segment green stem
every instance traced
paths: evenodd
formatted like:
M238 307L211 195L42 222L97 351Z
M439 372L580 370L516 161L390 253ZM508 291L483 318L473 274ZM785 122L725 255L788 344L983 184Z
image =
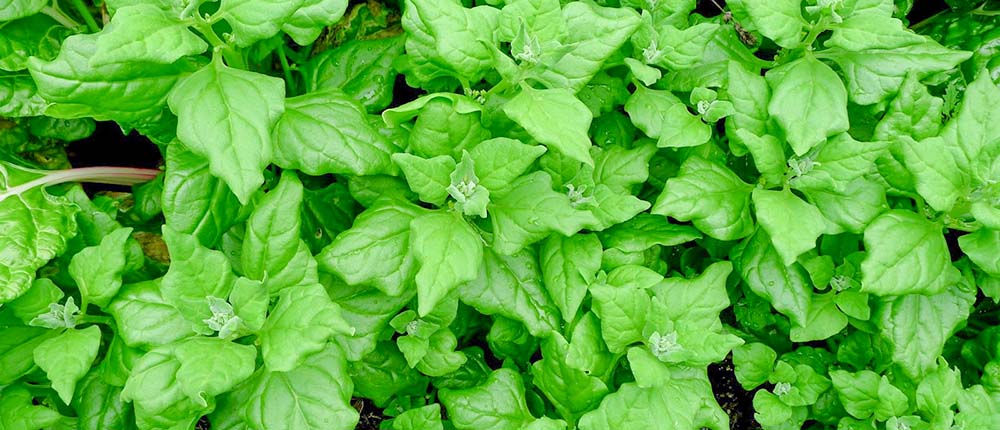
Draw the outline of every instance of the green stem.
M808 50L812 50L812 46L820 34L824 32L829 29L827 19L824 17L812 27L804 42L803 41L803 46Z
M112 318L105 316L86 315L78 319L78 324L83 323L100 324L108 326L113 326L114 322Z
M278 46L277 52L288 90L289 94L293 96L298 94L297 87L293 78L292 71L287 59L285 52L285 46L283 44Z
M70 0L73 6L82 17L87 26L91 32L99 32L100 28L92 15L87 7L83 2L83 0Z
M45 6L40 12L48 16L60 24L75 31L81 29L82 25L69 17L66 14L56 7L50 6Z
M200 17L193 20L192 27L206 38L209 43L216 49L220 50L223 57L228 66L244 70L247 70L247 64L239 52L234 49L217 35L212 27L212 20L207 21Z

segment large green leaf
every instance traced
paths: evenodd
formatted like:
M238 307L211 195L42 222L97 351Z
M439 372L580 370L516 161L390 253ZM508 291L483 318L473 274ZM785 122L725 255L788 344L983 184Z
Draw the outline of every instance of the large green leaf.
M308 174L316 176L327 174L364 175L387 174L394 172L389 155L397 151L394 144L390 142L371 125L362 107L349 95L337 89L326 89L287 99L285 103L285 110L273 131L275 163L282 167L300 170Z
M454 213L437 212L425 214L416 218L410 223L411 235L410 250L419 266L415 279L417 290L419 314L423 316L431 312L438 302L453 291L461 284L476 279L483 259L483 246L482 239L468 223Z
M520 92L503 107L504 113L514 121L526 129L530 135L542 143L561 152L572 159L593 165L593 160L589 153L591 142L587 134L592 120L592 113L571 91L564 89L551 89L537 90L525 85ZM560 127L552 127L557 123Z
M807 57L779 68L769 71L767 77L773 92L768 107L768 112L781 126L789 143L796 154L801 156L824 141L828 137L848 130L847 93L839 77L829 66L811 57Z
M11 165L0 163L0 224L4 233L0 236L0 247L6 251L0 254L0 303L6 303L22 295L31 285L37 270L66 249L68 239L76 234L77 225L75 215L77 208L64 198L52 196L40 188L23 189L18 186L38 177Z
M958 280L958 270L952 265L947 244L944 238L941 226L914 213L900 210L891 210L876 218L864 232L864 243L868 252L861 265L863 275L862 284L862 291L884 296L911 294L937 294Z
M169 106L178 118L177 137L191 151L208 159L211 172L226 182L242 203L246 203L264 181L262 171L271 162L273 150L271 131L284 109L284 82L280 79L228 67L223 64L221 55L216 55L211 63L181 81L170 93Z
M97 36L96 51L90 59L90 64L95 67L116 63L143 62L170 64L186 56L199 54L208 49L208 44L188 29L189 24L172 16L166 11L151 4L135 4L117 10L109 23Z
M651 212L655 214L669 216L681 221L692 221L695 227L709 236L722 240L738 239L750 235L753 230L753 222L750 215L750 196L752 188L726 167L697 156L691 156L681 166L678 176L668 180L663 192L653 206Z

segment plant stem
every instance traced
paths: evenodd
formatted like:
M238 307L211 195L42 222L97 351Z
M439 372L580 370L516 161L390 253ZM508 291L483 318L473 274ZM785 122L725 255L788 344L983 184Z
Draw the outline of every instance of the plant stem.
M81 29L82 25L71 18L59 9L57 7L49 6L45 6L40 12L48 16L60 24L75 31L79 31Z
M84 182L120 185L132 185L152 180L161 172L157 169L118 167L87 167L62 170L45 171L44 175L31 181L11 187L6 190L0 191L0 202L9 197L19 195L38 187L53 185L70 182Z
M100 28L92 15L87 7L83 2L83 0L70 0L73 6L82 17L87 26L91 32L99 32Z
M298 95L297 88L293 79L291 68L286 57L284 44L278 46L277 52L287 86L290 96Z

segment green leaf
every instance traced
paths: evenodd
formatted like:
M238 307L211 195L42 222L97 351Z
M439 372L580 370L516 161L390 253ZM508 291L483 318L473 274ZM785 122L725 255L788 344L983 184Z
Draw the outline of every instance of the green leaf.
M441 411L440 404L436 403L421 407L408 410L397 416L392 422L392 430L443 430L443 426L441 420Z
M369 122L366 112L351 96L337 89L332 88L286 99L284 112L274 126L273 135L275 164L288 169L297 169L315 177L326 174L360 175L392 174L394 170L389 156L398 149Z
M841 332L848 325L848 317L838 308L837 295L830 293L820 295L814 294L810 302L809 312L803 325L794 325L790 332L790 339L794 342L809 342L827 339Z
M601 400L609 391L607 385L600 379L581 369L576 368L568 362L567 356L569 345L557 332L544 341L542 348L543 359L536 361L532 364L532 381L553 404L560 415L570 423L575 423L582 415L598 406Z
M728 65L728 74L729 84L727 89L730 102L734 105L735 112L725 122L727 134L733 135L735 130L744 130L758 136L767 136L767 124L769 117L767 107L770 96L770 90L765 79L758 73L740 62L730 61ZM755 154L755 160L760 166L760 161L756 160L757 156Z
M643 60L648 64L656 65L671 70L679 70L692 68L702 62L706 47L714 37L719 25L715 23L702 23L681 29L673 25L664 25L654 21L653 15L644 10L643 23L632 37L632 42L636 52L641 52Z
M732 357L735 373L737 379L745 390L751 390L768 381L777 358L777 353L770 347L762 343L746 343L733 349L733 357Z
M150 4L136 4L117 9L110 22L98 35L96 43L96 51L89 61L91 66L98 67L115 63L145 62L165 64L170 64L186 56L200 54L208 50L208 44L189 30L189 24L170 15L167 11Z
M634 124L648 136L657 139L657 147L686 147L697 146L708 142L712 134L711 127L703 122L688 110L687 106L677 97L668 91L652 90L639 86L626 102L624 108Z
M953 286L938 294L932 295L909 294L887 299L882 299L876 309L873 318L883 337L888 340L892 348L892 360L901 366L905 374L917 381L934 368L936 360L942 353L945 344L970 315L971 307L975 300L975 290L958 286Z
M28 389L20 385L5 386L0 392L0 424L6 430L26 430L42 428L48 428L56 424L62 417L58 412L41 405L36 405L32 395Z
M610 272L604 282L595 283L589 287L593 299L592 306L594 313L601 319L601 333L611 352L618 353L624 352L628 345L643 340L643 329L647 315L651 307L651 293L647 290L664 281L662 275L642 266L626 265L617 268Z
M18 117L43 115L49 103L39 94L35 83L29 75L24 74L16 75L0 75L0 115L8 117Z
M119 63L94 67L90 66L90 60L96 53L98 36L94 34L73 35L64 41L58 56L50 61L34 57L29 60L29 69L41 95L48 101L55 104L47 109L47 115L63 118L93 117L98 120L134 121L143 119L160 113L166 105L168 94L179 79L196 68L195 64L184 59L169 65L139 62Z
M309 356L301 365L287 372L261 371L250 381L251 395L243 413L246 423L254 430L352 430L359 420L359 414L349 403L354 386L348 374L347 365L343 352L331 345L321 351Z
M196 337L154 349L142 356L135 364L120 397L135 404L136 421L139 426L153 426L169 427L175 425L193 425L210 404L214 404L214 396L230 390L252 374L256 352L255 347L235 344L221 339Z
M3 335L0 339L0 384L9 385L34 369L35 365L32 351L40 344L50 338L56 336L59 332L38 327L10 326L3 329Z
M716 163L697 156L690 156L681 166L677 176L668 180L663 192L653 206L651 212L660 215L669 216L681 221L691 221L695 227L709 236L721 240L732 240L742 238L752 233L753 223L750 214L750 194L752 187L741 180L729 169Z
M789 143L797 156L802 156L831 136L848 130L849 124L847 109L847 93L839 77L830 67L810 56L779 68L768 71L767 78L773 92L768 107L768 112L781 126Z
M15 317L27 325L36 317L49 311L50 305L58 303L65 295L63 291L49 278L38 278L33 281L29 289L22 295L18 298L4 305L4 309L9 309Z
M605 397L600 406L582 417L579 428L583 430L607 430L625 428L661 428L665 422L679 429L701 429L724 430L729 428L729 419L715 401L707 374L704 369L680 367L669 367L660 362L645 349L634 348L629 351L629 360L634 373L645 377L636 377L636 382L623 383L616 392Z
M899 140L899 148L907 170L912 174L915 184L916 191L922 196L930 207L942 211L950 211L960 197L968 194L970 188L970 181L969 172L958 164L950 150L957 149L946 140L937 136L918 141L903 135Z
M417 71L414 77L423 82L442 76L450 76L471 82L480 80L482 76L491 65L492 56L486 44L479 41L491 42L495 39L494 31L498 24L499 10L488 6L479 6L468 9L455 0L406 0L403 10L402 25L407 34L406 43L406 51Z
M784 265L791 265L802 254L815 248L817 238L826 230L826 222L819 210L815 207L803 201L789 190L773 191L758 188L753 190L752 197L758 222L771 238L774 248L781 257Z
M529 75L549 88L563 88L575 93L582 89L601 69L606 61L625 43L640 24L639 15L627 8L607 7L585 2L573 2L565 5L562 10L562 18L567 30L554 49L548 49L543 52L539 62Z
M397 203L387 200L382 200L359 215L355 220L352 228L343 232L317 256L320 269L336 274L352 285L364 284L373 286L390 295L397 296L409 286L416 268L413 257L409 251L410 245L410 222L422 212L420 208L408 203ZM377 260L382 264L369 264Z
M191 325L180 312L164 299L160 290L160 281L152 280L123 286L115 298L106 309L114 318L117 329L116 333L127 346L148 349L192 336L196 334Z
M449 194L448 188L451 184L450 176L455 169L455 162L453 158L444 154L428 159L405 153L392 154L392 161L398 165L406 178L411 190L417 193L422 201L439 206L443 206Z
M743 244L734 260L744 281L754 293L768 300L776 310L787 316L796 324L805 325L809 315L812 286L809 274L801 264L795 263L786 266L766 233L761 228Z
M524 388L519 374L509 369L500 369L493 372L483 384L472 388L455 390L443 389L439 391L439 397L453 425L459 430L491 429L502 430L513 430L522 428L534 420L526 405Z
M78 430L97 430L113 428L125 428L130 419L131 406L120 399L121 388L107 383L102 379L102 371L92 370L78 382L76 395L73 400L72 405L79 419L78 424Z
M689 226L684 226L671 223L662 217L649 214L639 214L630 220L603 231L599 235L605 249L616 249L626 252L635 252L644 251L656 245L667 246L675 246L701 238L702 236L697 230Z
M863 370L854 374L841 370L834 370L829 373L840 400L849 414L856 418L863 419L873 416L880 421L884 421L890 417L902 415L907 409L908 405L906 395L891 383L885 375L881 376L869 370Z
M533 336L544 337L559 327L558 309L547 293L541 282L543 276L534 255L526 250L509 256L501 255L486 247L484 251L482 266L476 279L461 286L459 290L461 300L485 315L500 315L523 322Z
M849 184L843 191L836 191L828 189L810 189L802 191L810 202L818 208L823 217L832 223L827 226L826 234L836 234L841 229L852 233L859 234L879 215L888 209L888 204L886 200L886 192L882 185L867 179L858 179Z
M1000 247L1000 231L988 229L981 229L979 231L959 237L958 242L962 251L982 270L991 276L1000 277L1000 253L996 252Z
M803 173L795 176L789 183L797 189L825 189L839 191L848 191L852 182L863 177L874 170L876 159L885 154L889 144L883 141L869 142L860 142L855 140L847 133L842 133L831 138L820 146L818 153L814 156L798 159L798 163L805 168Z
M535 160L546 152L546 147L537 145L527 145L515 139L500 137L483 141L471 149L469 153L474 162L475 172L482 186L490 190L502 190L531 167Z
M260 281L272 296L284 288L317 283L316 263L307 246L300 238L300 209L303 197L303 187L297 175L290 171L284 171L277 186L258 201L252 214L248 220L242 248L241 258L244 275L252 279Z
M410 250L419 266L415 279L417 288L419 314L422 316L427 315L441 300L461 284L476 279L483 259L483 246L481 237L461 218L448 213L439 212L425 214L410 221L411 237Z
M870 14L860 14L846 19L838 25L826 45L833 48L823 51L823 56L832 60L838 64L846 76L851 100L857 104L866 105L881 102L896 92L908 73L914 73L921 77L948 70L969 58L970 52L950 50L926 37L917 35L904 28L898 19Z
M66 249L68 239L76 234L77 226L75 215L77 208L64 198L50 195L41 188L35 188L21 192L16 190L16 186L34 179L34 175L26 173L11 165L0 162L0 219L11 221L0 238L0 248L12 251L0 253L0 303L6 303L22 295L31 285L37 270Z
M224 233L231 227L241 222L241 206L237 198L223 181L212 175L207 160L177 144L170 144L166 151L166 169L161 200L163 214L167 224L179 232L196 236L204 246L213 247L220 242Z
M194 237L180 233L165 225L163 229L163 237L171 255L171 265L162 281L161 294L168 303L173 306L191 323L194 330L203 333L211 333L203 321L212 317L212 312L208 304L207 296L228 297L230 290L235 279L229 261L222 252L202 247Z
M261 352L265 364L270 371L283 372L291 371L302 364L310 354L323 350L329 338L335 334L354 334L353 330L340 314L340 307L331 301L324 288L319 283L286 288L280 293L277 305L273 308L260 332Z
M912 212L897 210L891 210L881 215L872 222L864 232L864 244L868 252L861 265L863 275L861 291L883 296L910 294L938 294L958 279L958 271L951 263L950 255L940 226Z
M620 145L605 146L595 151L595 163L593 177L595 183L604 185L613 189L627 189L645 182L649 175L649 162L658 150L653 144L637 144L630 149Z
M938 135L940 130L943 100L930 94L926 86L921 83L917 74L911 73L906 75L899 89L898 94L890 102L886 113L876 126L874 137L880 140L888 140L892 136L906 135L918 140Z
M28 59L33 56L45 59L51 59L57 55L62 41L67 35L71 34L71 30L60 25L50 17L44 14L35 14L3 24L4 26L4 34L0 36L0 64L0 70L15 72L27 69L28 65Z
M90 369L97 355L101 342L101 330L96 326L91 326L80 330L70 329L55 337L46 340L36 347L33 354L35 362L46 374L52 382L52 388L58 393L61 400L68 405L73 398L77 383Z
M494 233L493 242L494 250L500 254L511 255L531 244L545 238L553 231L567 236L573 235L586 226L597 222L593 215L588 211L577 209L567 195L553 192L550 176L544 172L537 171L516 179L504 193L496 193L489 208Z
M792 0L769 1L765 0L739 0L733 2L734 6L740 9L749 16L751 21L759 32L784 48L796 48L801 44L802 32L806 23L801 14L801 6L799 2Z
M103 238L99 246L89 247L83 249L74 256L69 267L70 274L76 281L84 300L103 308L107 306L113 297L117 294L122 282L121 277L126 267L126 245L131 236L132 228L119 228Z
M579 234L567 237L553 234L542 243L539 256L545 288L561 312L563 321L570 323L575 319L577 312L585 297L590 285L601 266L601 243L595 235Z
M348 5L347 0L304 0L302 4L281 26L281 30L290 36L297 44L302 46L311 45L320 35L325 28L337 23L344 14Z
M337 88L349 95L359 102L371 113L378 113L387 107L392 99L392 88L397 72L392 67L393 61L404 53L404 37L401 35L396 37L367 40L358 39L348 40L343 44L332 49L324 51L315 56L306 66L303 71L306 75L307 92ZM323 0L323 3L331 3L337 0Z
M303 5L304 0L283 1L278 0L253 1L249 0L223 0L216 15L225 19L231 27L233 40L239 47L246 47L257 41L267 39L278 33L282 26Z
M593 161L588 151L592 145L587 133L593 117L591 111L570 91L562 88L536 90L528 86L523 86L521 91L503 107L503 112L514 121L526 129L530 135L542 143L560 152L573 159L593 166ZM552 124L561 124L553 128Z
M10 21L19 18L35 14L42 10L48 4L43 0L5 0L0 3L0 21Z
M193 152L208 159L211 172L225 181L242 203L246 203L263 182L262 172L271 160L273 151L271 131L284 109L284 85L282 80L264 75L223 66L221 55L217 55L211 63L181 81L170 93L169 106L178 118L177 135L180 141Z

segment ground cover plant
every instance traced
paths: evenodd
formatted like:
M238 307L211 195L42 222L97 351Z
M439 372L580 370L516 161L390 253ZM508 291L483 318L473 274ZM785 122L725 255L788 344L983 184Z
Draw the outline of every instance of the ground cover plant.
M414 0L348 3L344 0L68 0L0 0L0 430L81 429L335 430L340 429L795 429L976 430L1000 426L1000 4L952 0L929 19L910 22L911 0L740 0L697 3L693 0ZM78 143L109 125L151 141L157 151L145 164L107 165L119 148ZM83 189L78 182L119 185Z

